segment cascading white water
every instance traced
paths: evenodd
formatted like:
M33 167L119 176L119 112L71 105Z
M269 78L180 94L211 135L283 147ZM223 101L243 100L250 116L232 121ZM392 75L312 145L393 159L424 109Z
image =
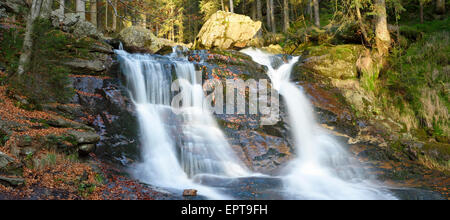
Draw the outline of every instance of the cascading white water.
M238 160L212 116L203 106L204 94L193 64L188 62L186 58L179 58L175 53L167 57L137 54L130 54L122 50L117 50L116 54L118 55L122 71L127 79L127 84L138 114L142 142L142 163L137 165L135 175L141 180L159 186L180 189L184 189L192 187L198 189L199 193L217 199L225 199L228 198L207 187L202 186L193 182L194 177L200 175L219 175L223 177L237 177L249 175L249 171ZM174 97L171 91L173 69L176 74L176 78L180 81L181 95L183 102L182 108L176 110L171 106L171 102ZM182 140L178 143L174 142L178 139Z
M299 57L295 57L275 70L272 66L274 55L268 54L257 49L250 48L240 51L252 57L255 62L268 67L268 74L271 79L273 86L284 98L288 110L289 120L291 130L295 143L297 157L287 166L285 176L282 177L288 199L394 199L396 198L380 187L368 181L364 180L363 174L353 159L338 142L315 122L313 110L309 101L298 86L290 81L290 75L294 64L298 61Z

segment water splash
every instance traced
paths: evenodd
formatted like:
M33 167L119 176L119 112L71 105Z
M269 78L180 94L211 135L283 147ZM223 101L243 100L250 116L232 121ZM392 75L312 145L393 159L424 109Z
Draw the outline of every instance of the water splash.
M142 181L158 186L180 189L193 188L199 189L199 193L217 199L228 199L230 198L212 189L194 182L197 177L207 174L225 177L237 177L246 176L250 173L243 164L238 160L212 116L203 106L204 95L201 83L201 76L197 76L194 65L176 53L166 56L135 54L130 54L122 50L116 50L122 71L126 78L127 86L136 108L140 127L142 148L142 162L136 165L135 176ZM181 109L175 109L170 105L175 95L171 90L172 82L176 79L180 80L180 95L184 104Z
M357 162L348 153L338 142L315 122L312 106L307 98L300 88L290 80L290 75L293 67L300 57L294 57L287 63L283 64L276 69L271 65L278 60L279 63L280 58L270 54L265 53L257 49L250 48L240 51L252 57L255 62L268 67L268 74L272 81L274 89L275 87L283 97L287 106L290 126L295 143L296 153L297 157L287 165L283 179L287 199L396 199L390 193L373 183L366 180L364 173L358 166Z

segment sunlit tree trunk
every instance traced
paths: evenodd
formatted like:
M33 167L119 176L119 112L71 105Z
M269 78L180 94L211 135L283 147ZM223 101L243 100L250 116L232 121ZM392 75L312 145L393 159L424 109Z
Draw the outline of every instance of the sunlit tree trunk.
M314 12L314 22L317 27L320 27L320 19L319 4L319 0L313 0Z
M311 23L313 20L313 15L314 17L313 13L312 4L313 4L312 0L309 0L307 9L310 19Z
M357 3L356 7L356 11L358 22L359 25L365 42L368 43L370 42L368 38L368 35L366 29L364 25L364 22L363 22L360 10L361 4L360 6L360 2L359 0L355 2Z
M436 0L436 12L439 14L445 14L445 0Z
M114 0L113 3L114 10L115 10L112 15L113 15L112 18L112 30L115 31L117 30L117 18L116 11L118 11L117 7L118 3L118 0Z
M230 12L234 13L234 4L233 0L230 0Z
M33 0L32 3L31 7L27 20L26 29L23 44L21 55L19 61L18 71L17 72L20 77L23 73L25 73L27 65L29 64L33 46L33 40L32 36L33 32L33 25L35 20L39 17L43 1L44 0Z
M90 14L91 22L96 28L97 26L97 0L91 0L90 3Z
M85 17L86 9L85 0L76 0L76 12L80 17L83 20L85 20L86 15Z
M284 31L287 32L289 28L290 19L289 14L289 0L284 0L284 5L282 6L284 6L283 10L284 18Z
M390 46L391 44L391 40L387 25L387 16L386 9L385 0L375 0L374 2L374 6L376 18L375 32L376 44L378 51L381 56L385 56L389 51Z
M225 11L225 7L224 0L221 0L221 5L222 11Z

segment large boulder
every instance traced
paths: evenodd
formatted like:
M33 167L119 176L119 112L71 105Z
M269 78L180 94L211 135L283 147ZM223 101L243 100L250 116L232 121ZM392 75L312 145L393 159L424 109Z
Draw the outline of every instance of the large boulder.
M119 40L123 43L124 49L130 52L156 53L162 49L166 47L171 47L180 45L176 43L169 40L156 37L151 31L145 28L138 26L132 26L122 30L119 34Z
M304 59L303 63L301 68L306 72L310 72L324 76L336 79L349 79L358 77L357 65L356 65L359 58L365 49L362 45L357 45L347 44L349 45L327 46L324 45L313 47L308 48L303 55Z
M261 21L253 21L250 17L246 16L222 11L218 11L210 17L208 21L204 24L197 37L196 47L201 48L212 49L214 48L225 49L242 48L255 45L257 40L255 37L261 28Z

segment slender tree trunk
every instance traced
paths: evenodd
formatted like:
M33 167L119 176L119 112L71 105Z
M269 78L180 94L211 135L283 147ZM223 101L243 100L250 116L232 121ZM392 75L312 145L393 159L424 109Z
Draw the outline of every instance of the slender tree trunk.
M230 0L230 12L233 13L234 13L234 4L233 0Z
M313 22L313 11L312 7L313 3L312 0L309 0L307 9L310 19L311 22Z
M319 0L313 0L314 12L314 22L317 27L320 27L320 17L319 12L320 14L319 9Z
M53 0L43 0L42 3L42 5L40 13L40 17L45 19L49 19L52 11Z
M76 13L81 16L79 17L83 20L85 20L86 15L85 17L86 9L85 0L76 0Z
M63 15L65 11L65 0L59 0L59 8L62 12Z
M252 2L251 11L251 16L252 20L259 20L257 16L256 2Z
M104 27L105 25L105 31L108 31L108 10L109 6L108 8L109 5L108 0L105 0L105 22Z
M111 15L113 15L112 20L112 30L115 31L117 30L117 14L116 16L115 12ZM117 8L118 0L114 0L113 5L114 9L117 10L118 10Z
M225 7L224 0L221 0L221 3L222 11L225 11Z
M368 38L368 35L364 25L364 22L363 22L360 10L360 6L359 3L356 7L356 12L359 25L365 42L367 43L371 43L370 42Z
M270 16L271 20L272 32L275 33L276 33L276 26L274 12L274 7L273 0L270 0Z
M33 46L33 40L32 36L33 32L33 25L35 20L39 17L43 1L44 0L33 0L29 15L28 15L25 35L23 43L22 52L19 60L19 64L17 74L18 72L19 77L25 73L28 64L29 64Z
M262 5L261 0L256 0L256 8L257 16L257 20L261 21L263 20L262 9Z
M445 14L445 0L436 0L436 12L439 14Z
M289 26L290 21L289 12L289 0L284 0L284 11L283 9L284 13L284 31L287 32L289 28L290 24Z
M374 3L376 19L375 32L376 44L379 54L379 55L384 56L388 54L391 43L391 39L390 34L388 30L387 23L387 16L386 9L385 0L375 0Z
M420 10L420 22L423 23L424 21L424 9L423 0L419 0Z
M91 22L96 28L97 26L97 0L91 0L90 3L90 12Z
M270 7L270 0L266 0L266 21L268 30L272 29L271 28L271 19L270 15L271 17L270 10L271 10Z

